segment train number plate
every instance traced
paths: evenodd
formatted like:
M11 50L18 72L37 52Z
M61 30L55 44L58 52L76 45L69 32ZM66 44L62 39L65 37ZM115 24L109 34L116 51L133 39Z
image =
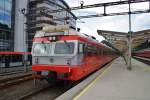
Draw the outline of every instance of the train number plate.
M42 71L42 75L45 75L43 76L48 75L49 71Z

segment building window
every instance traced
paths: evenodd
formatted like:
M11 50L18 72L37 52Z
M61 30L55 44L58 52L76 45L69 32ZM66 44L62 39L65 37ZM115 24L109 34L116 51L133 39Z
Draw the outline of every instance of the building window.
M10 28L11 28L11 12L12 4L12 0L0 0L0 23L6 25Z
M10 43L12 43L12 37L11 39L12 33L11 28L11 24L12 20L11 22L12 15L11 10L12 12L12 0L0 0L0 51L4 51L7 50L5 51L9 50L13 50L10 48L12 48Z

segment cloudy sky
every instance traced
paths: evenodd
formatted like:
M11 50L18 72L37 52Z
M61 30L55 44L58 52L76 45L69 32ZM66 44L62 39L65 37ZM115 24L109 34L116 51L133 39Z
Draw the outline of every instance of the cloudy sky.
M86 19L82 19L77 21L77 27L79 27L81 28L81 32L95 36L97 39L101 41L103 38L97 35L97 29L104 30L117 31L124 32L128 32L128 16L126 15L123 16L118 16L108 17L110 16L104 17L92 18ZM135 15L132 15L132 31L138 31L150 28L150 14L139 14ZM95 14L102 14L103 12L103 8L91 8L93 9L88 9L73 11L74 12L76 16L86 15ZM128 11L128 5L120 5L122 6L118 6L108 7L107 9L107 13L111 13L124 12ZM131 5L132 11L140 10L144 10L148 9L149 5L148 3L141 3L139 4L133 4ZM84 1L84 5L86 5L98 3L112 2L117 1L121 1L119 0L82 0ZM79 6L80 6L80 0L66 0L70 7Z

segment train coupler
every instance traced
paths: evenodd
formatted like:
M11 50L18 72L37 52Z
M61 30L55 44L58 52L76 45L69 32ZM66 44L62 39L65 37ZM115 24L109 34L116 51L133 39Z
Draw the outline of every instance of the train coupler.
M72 75L69 73L57 73L57 78L61 79L66 78L68 78Z

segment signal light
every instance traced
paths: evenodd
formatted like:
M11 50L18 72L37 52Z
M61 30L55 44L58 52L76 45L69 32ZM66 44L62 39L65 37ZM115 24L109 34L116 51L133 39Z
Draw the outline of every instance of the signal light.
M52 37L49 37L49 41L53 40L52 39Z
M57 41L57 37L53 36L54 37L49 37L49 41L55 41L53 42Z
M56 40L56 37L52 37L53 40Z

